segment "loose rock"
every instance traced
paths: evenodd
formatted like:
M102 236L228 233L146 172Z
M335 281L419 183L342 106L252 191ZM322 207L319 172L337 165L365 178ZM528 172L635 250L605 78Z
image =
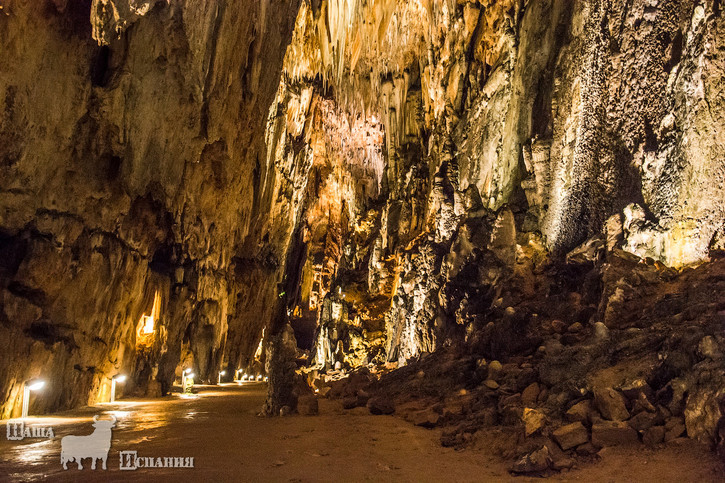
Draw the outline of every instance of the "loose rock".
M575 422L561 427L553 432L553 437L563 450L567 450L589 441L589 434L587 428L583 426L581 422Z
M596 407L604 418L613 421L623 421L628 419L630 415L626 407L625 399L623 395L611 387L604 388L594 388L594 399Z
M619 446L617 445L631 444L639 442L638 433L626 423L619 421L604 421L602 422L593 424L592 429L592 444L598 447Z

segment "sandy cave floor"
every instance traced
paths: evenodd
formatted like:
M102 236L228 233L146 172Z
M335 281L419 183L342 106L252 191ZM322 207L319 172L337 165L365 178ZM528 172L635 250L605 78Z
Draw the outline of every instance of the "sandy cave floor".
M541 481L535 478L513 477L507 472L507 463L486 451L486 441L476 441L472 448L460 451L439 446L439 431L420 428L394 416L372 416L363 408L344 412L336 401L321 400L320 416L308 417L261 418L256 415L263 402L266 389L262 383L200 388L198 398L186 399L174 396L158 400L133 399L61 413L53 417L29 418L32 425L53 427L55 439L7 440L5 420L0 437L0 481L176 481L188 478L198 481L509 481ZM607 449L601 461L581 464L576 468L551 478L558 481L586 481L609 482L629 481L686 482L725 481L725 471L713 454L694 442L653 450L642 448ZM107 470L91 469L89 460L84 460L84 470L78 470L74 462L64 471L60 463L60 439L67 434L90 434L92 416L100 413L117 415L118 423L114 429ZM194 456L194 469L149 468L132 471L120 471L119 451L136 450L139 456Z

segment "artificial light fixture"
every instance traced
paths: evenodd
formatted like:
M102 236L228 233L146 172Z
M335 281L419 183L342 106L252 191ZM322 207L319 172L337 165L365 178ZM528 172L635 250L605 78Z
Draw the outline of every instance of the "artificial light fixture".
M39 380L31 380L26 382L24 387L21 417L24 419L28 417L29 402L30 392L40 390L45 385L45 381Z
M218 377L218 384L221 384L221 378L226 375L226 372L227 371L223 370L219 372Z
M182 383L181 385L182 393L185 392L186 388L186 381L190 379L192 380L192 384L190 385L193 385L193 381L194 375L191 368L188 368L183 371L182 376Z
M121 383L125 382L126 378L126 376L122 374L114 375L111 379L111 388L110 401L108 402L112 403L115 402L116 386L117 383Z

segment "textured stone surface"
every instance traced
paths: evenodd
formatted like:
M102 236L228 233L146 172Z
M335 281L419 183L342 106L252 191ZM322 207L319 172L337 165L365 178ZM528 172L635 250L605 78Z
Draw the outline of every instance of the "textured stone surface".
M310 382L325 389L354 369L399 370L390 379L424 398L439 391L471 391L440 396L451 420L461 424L444 439L454 445L469 441L480 425L521 424L522 402L546 415L590 422L597 418L582 406L567 417L564 409L592 393L604 418L623 420L630 416L620 390L645 377L653 393L630 398L632 413L679 417L690 436L713 442L722 413L723 364L721 331L723 270L716 253L724 247L723 28L720 2L675 0L375 1L196 2L127 0L4 2L0 22L0 250L0 337L14 343L0 354L2 417L17 410L24 380L41 376L52 382L34 412L104 400L112 374L129 373L128 393L164 394L183 368L193 367L199 380L214 382L220 368L270 375L268 414L292 411ZM143 335L142 317L151 313L156 292L161 298L153 336ZM367 404L369 395L353 384L347 406ZM586 428L577 422L577 442L586 443ZM445 374L453 386L434 387ZM712 264L677 270L712 258Z
M583 426L581 422L576 422L563 426L552 433L555 439L562 449L566 450L588 442L589 438L589 434L587 428Z
M280 182L273 166L265 165L264 127L297 11L296 1L262 12L260 3L242 11L234 2L5 2L0 21L0 98L3 106L0 121L0 220L2 319L0 338L14 341L10 350L3 351L0 396L3 418L16 408L23 381L39 376L49 381L43 396L33 404L35 412L107 399L110 376L121 371L130 375L125 391L153 394L168 390L179 365L194 365L197 381L214 380L227 352L231 371L252 361L275 293L293 215L290 201L276 197ZM143 350L137 343L137 327L143 313L149 315L156 290L162 295L155 344Z
M604 447L631 444L640 442L636 431L624 422L618 421L606 421L604 422L596 423L592 425L592 444L598 447Z

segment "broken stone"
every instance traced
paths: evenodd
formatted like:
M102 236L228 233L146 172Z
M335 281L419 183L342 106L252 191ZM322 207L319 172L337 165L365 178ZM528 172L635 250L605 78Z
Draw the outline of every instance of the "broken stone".
M431 428L435 427L438 423L441 417L438 413L431 409L426 409L418 412L416 412L410 415L410 420L414 425L423 427L427 428Z
M374 397L369 399L366 405L371 414L378 415L387 415L395 413L395 407L392 401L387 398L383 397Z
M667 420L665 424L665 430L666 430L664 438L665 442L669 442L681 436L685 433L686 429L685 423L682 418L676 417L672 417Z
M599 448L594 445L590 442L588 442L581 445L577 446L576 453L580 455L585 456L596 454L599 452Z
M704 358L716 359L721 357L722 354L714 337L709 335L701 339L698 345L698 353Z
M592 425L592 443L598 447L618 446L619 445L630 444L639 442L638 433L626 423L619 421L603 421Z
M594 338L601 341L609 339L610 335L609 329L607 327L603 322L596 322L594 325Z
M547 447L543 446L542 448L524 456L515 462L511 468L512 472L521 474L526 473L532 473L541 472L547 470L552 463L551 453Z
M560 334L564 333L567 329L568 327L563 321L556 319L551 322L551 326L553 331Z
M538 432L545 426L546 422L546 418L544 414L540 411L535 409L528 408L524 408L522 417L525 427L525 433L527 437L532 435Z
M627 422L631 427L637 431L643 431L662 422L662 417L657 413L643 411L630 418Z
M521 394L521 402L526 405L531 405L535 404L540 393L540 388L537 382L532 383L523 390Z
M580 322L576 322L568 327L567 331L571 333L578 333L582 331L583 330L583 326Z
M577 422L591 422L592 415L594 411L591 400L584 400L574 405L566 412L565 416L568 421Z
M645 430L642 437L643 444L650 446L654 446L663 442L665 437L666 430L664 426L654 426Z
M613 421L623 421L629 419L629 413L626 407L625 399L623 395L611 387L607 387L603 388L594 388L594 399L596 407L604 418Z
M502 364L498 361L494 360L489 363L487 372L488 376L487 378L493 380L497 380L502 370Z
M589 438L589 434L587 428L583 426L581 422L575 422L559 428L552 433L553 437L563 450L567 450L587 442Z
M634 402L632 405L632 413L637 414L641 412L655 412L656 410L655 406L650 403L647 397L642 393Z
M492 389L494 390L499 388L499 385L495 380L491 379L487 379L483 384L490 389Z
M569 469L573 467L575 463L574 459L569 457L563 457L555 460L553 463L552 468L558 471L565 469Z

